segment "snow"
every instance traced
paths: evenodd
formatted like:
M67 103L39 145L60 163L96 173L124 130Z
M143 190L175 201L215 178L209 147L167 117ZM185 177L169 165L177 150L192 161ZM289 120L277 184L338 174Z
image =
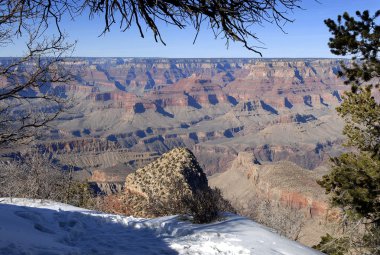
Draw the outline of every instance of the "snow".
M269 229L246 218L231 214L227 215L223 221L207 224L196 224L183 220L178 216L173 216L151 219L147 219L101 213L51 201L41 200L0 198L0 253L5 255L22 254L56 255L61 254L102 254L139 255L162 254L200 254L204 255L225 254L288 255L318 255L322 253L280 236Z

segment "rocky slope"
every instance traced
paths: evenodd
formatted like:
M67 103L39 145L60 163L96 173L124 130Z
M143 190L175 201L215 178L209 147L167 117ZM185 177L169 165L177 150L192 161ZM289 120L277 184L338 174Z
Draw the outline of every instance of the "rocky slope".
M254 156L252 152L240 152L237 158L234 160L230 169L222 173L210 177L209 180L210 185L221 189L225 197L231 201L233 205L243 214L260 220L264 223L273 227L286 228L290 237L295 234L294 238L308 245L314 244L320 242L320 236L333 229L333 226L339 216L338 211L330 209L328 203L328 199L323 188L320 187L316 182L322 175L326 173L327 169L321 167L313 171L303 169L291 162L284 161L270 164L260 164ZM299 225L298 233L289 233L290 226L280 226L285 222L279 222L279 218L285 221L292 221L294 225ZM271 211L270 216L267 210Z

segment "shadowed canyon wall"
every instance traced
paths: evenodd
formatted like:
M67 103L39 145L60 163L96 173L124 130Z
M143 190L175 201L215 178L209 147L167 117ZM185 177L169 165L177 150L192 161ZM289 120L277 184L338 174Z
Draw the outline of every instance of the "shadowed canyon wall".
M273 162L287 160L307 169L313 169L341 151L340 145L343 139L341 132L343 121L336 115L335 108L340 102L342 93L345 89L342 80L336 77L339 68L339 60L333 59L200 59L82 58L72 59L65 64L73 66L73 70L81 70L80 76L70 84L60 85L60 90L74 97L75 107L57 120L55 129L51 130L39 141L41 150L57 151L63 164L76 165L94 179L124 179L126 174L172 148L185 145L194 152L208 175L227 170L240 151L252 152L259 162ZM135 157L136 153L148 153L139 158Z

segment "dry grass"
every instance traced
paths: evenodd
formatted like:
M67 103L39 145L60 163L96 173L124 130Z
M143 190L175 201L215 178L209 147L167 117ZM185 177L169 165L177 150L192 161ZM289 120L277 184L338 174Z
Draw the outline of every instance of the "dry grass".
M18 160L14 160L0 163L0 197L17 197L43 199L48 199L82 207L91 207L93 203L93 196L90 190L88 183L73 180L70 171L63 171L53 163L53 161L47 156L36 153L30 153Z

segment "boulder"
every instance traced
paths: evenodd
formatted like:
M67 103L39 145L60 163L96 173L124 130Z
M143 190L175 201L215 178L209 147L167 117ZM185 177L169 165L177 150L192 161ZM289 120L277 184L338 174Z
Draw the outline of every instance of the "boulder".
M175 148L156 160L126 177L124 194L124 198L127 205L132 207L132 214L140 216L154 216L166 214L155 211L152 215L152 210L159 210L153 207L168 206L174 207L178 205L169 204L179 202L183 199L191 197L200 191L209 189L206 176L196 159L194 155L189 149L183 148ZM171 214L179 212L169 210ZM163 212L169 208L161 208Z

